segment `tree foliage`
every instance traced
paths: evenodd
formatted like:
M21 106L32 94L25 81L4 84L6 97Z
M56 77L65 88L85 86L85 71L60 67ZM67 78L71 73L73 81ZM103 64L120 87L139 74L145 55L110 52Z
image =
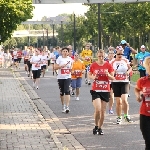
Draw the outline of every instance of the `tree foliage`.
M32 5L32 0L1 0L0 3L0 34L2 38L1 40L2 42L6 40L10 37L11 37L11 33L16 29L17 29L17 26L22 22L32 18L32 12L34 7Z

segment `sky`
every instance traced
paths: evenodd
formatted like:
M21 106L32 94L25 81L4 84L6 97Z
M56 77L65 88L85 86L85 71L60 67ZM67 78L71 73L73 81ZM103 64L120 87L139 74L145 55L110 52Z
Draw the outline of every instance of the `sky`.
M73 12L77 15L81 14L82 15L87 11L87 7L82 5L82 4L77 3L79 4L73 3L75 4L40 4L42 5L38 4L34 5L35 7L34 11L33 12L34 15L33 16L32 20L42 20L40 19L44 16L50 17L54 17L58 15L63 13L72 14Z

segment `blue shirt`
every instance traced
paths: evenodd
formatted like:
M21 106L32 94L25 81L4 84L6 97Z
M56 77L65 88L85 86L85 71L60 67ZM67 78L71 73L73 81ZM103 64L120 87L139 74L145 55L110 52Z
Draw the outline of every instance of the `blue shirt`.
M130 47L126 46L124 49L124 55L123 56L130 61L130 57L131 51Z
M58 51L55 51L53 52L56 58L56 60L59 56L59 55Z
M141 65L143 65L143 61L148 54L149 56L150 53L145 51L146 52L139 52L135 57L138 61L138 70L145 70L145 68Z

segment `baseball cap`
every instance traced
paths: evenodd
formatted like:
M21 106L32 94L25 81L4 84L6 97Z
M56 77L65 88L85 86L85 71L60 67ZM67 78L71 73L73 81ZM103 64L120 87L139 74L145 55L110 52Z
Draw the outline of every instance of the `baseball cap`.
M145 48L144 44L143 46L142 44L141 48Z
M124 40L122 40L120 44L125 44L128 43Z

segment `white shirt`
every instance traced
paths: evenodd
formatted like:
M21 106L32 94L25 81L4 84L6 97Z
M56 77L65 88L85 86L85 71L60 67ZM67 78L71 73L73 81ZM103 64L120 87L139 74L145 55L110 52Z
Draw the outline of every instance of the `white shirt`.
M35 63L37 64L32 64L32 70L36 70L41 69L41 65L39 64L41 60L41 55L37 55L39 56L32 56L30 61L31 63Z
M110 63L111 63L117 77L120 77L124 75L124 73L125 75L128 69L128 65L131 63L127 60L129 59L123 58L122 60L118 61L117 61L113 59ZM128 76L126 79L114 80L111 82L129 82Z
M72 69L72 58L68 56L67 58L64 58L61 56L60 55L56 61L56 65L57 64L60 66L64 65L65 63L66 65L64 68L58 69L58 72L57 79L66 79L71 78L71 70L69 69Z
M11 54L9 53L4 53L4 59L8 60L9 59L11 58Z
M51 63L55 63L56 57L54 54L55 53L50 53L50 55Z
M43 64L40 65L42 66L47 65L47 55L43 55L45 56L41 55L41 62L42 60Z
M14 51L13 53L14 59L17 59L17 51Z

